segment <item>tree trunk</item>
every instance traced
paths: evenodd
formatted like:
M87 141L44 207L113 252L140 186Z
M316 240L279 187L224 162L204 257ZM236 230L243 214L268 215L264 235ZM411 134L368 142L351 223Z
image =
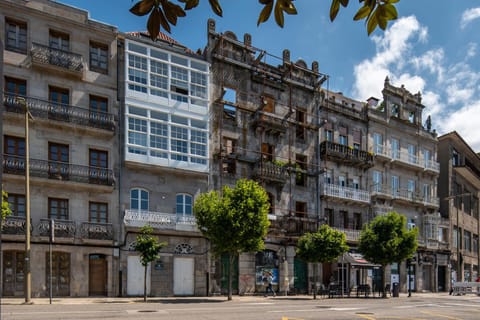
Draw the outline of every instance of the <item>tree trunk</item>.
M147 265L145 265L144 268L144 302L148 301L147 300Z
M228 300L232 300L232 281L234 268L233 263L234 265L234 257L235 257L233 253L229 253L229 257L228 262L229 260L228 281Z
M385 289L386 277L386 265L382 265L381 267L382 273L382 284L381 282L382 288L382 298L387 298L387 293ZM393 284L392 285L393 287Z
M313 299L316 299L317 287L317 273L318 263L314 262L316 263L313 263L313 282L314 280L313 287Z

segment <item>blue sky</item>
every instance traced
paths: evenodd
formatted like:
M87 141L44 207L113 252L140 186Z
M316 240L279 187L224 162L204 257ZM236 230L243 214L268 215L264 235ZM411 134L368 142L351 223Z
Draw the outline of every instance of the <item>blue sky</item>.
M257 28L256 21L262 7L257 0L220 0L224 14L222 19L211 12L207 0L202 0L199 7L188 12L186 18L180 18L170 36L193 50L206 47L207 19L213 17L216 21L216 32L233 31L240 40L246 32L252 34L252 45L280 58L284 49L290 49L292 60L303 59L308 65L317 60L322 73L328 74L330 78L328 85L330 90L343 92L346 96L363 101L372 96L380 98L384 79L388 75L392 84L399 86L403 84L412 94L421 91L425 107L424 116L432 115L432 126L440 134L456 130L476 152L480 152L480 55L480 0L401 0L397 5L399 19L390 23L386 31L377 30L368 38L364 22L354 22L352 18L358 8L358 1L350 1L349 9L342 8L335 22L331 23L328 16L330 0L295 0L298 16L286 16L284 29L277 27L272 18ZM62 0L57 1L90 11L90 18L116 26L123 32L145 30L147 17L136 17L128 11L137 0Z

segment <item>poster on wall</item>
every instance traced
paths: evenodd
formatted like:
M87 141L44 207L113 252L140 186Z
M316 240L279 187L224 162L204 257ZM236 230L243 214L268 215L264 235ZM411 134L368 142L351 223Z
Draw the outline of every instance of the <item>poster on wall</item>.
M272 275L273 279L272 284L274 285L278 285L279 277L279 273L278 268L270 268L261 266L257 266L256 269L256 284L259 285L263 285L263 277L267 275L270 272Z

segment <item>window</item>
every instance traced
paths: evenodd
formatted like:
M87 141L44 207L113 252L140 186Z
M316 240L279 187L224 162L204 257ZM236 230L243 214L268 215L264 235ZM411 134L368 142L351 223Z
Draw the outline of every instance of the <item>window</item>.
M331 170L329 170L324 173L324 182L327 184L333 184L333 174Z
M340 209L339 215L340 213L340 217L343 221L343 228L348 229L349 227L349 216L347 211L341 210Z
M60 252L55 252L55 250L52 254L52 291L52 295L57 296L70 296L70 282L71 272L70 253ZM45 259L46 263L45 268L45 276L47 287L48 293L50 289L50 261L49 252L45 252Z
M275 212L275 208L274 203L275 205L275 199L274 195L268 192L267 191L268 201L270 205L268 214L269 213L270 214L274 214Z
M68 220L69 218L68 204L68 199L50 198L48 198L48 219Z
M334 210L330 208L325 208L324 213L324 219L326 219L325 224L326 222L329 226L333 227L334 225L335 220L334 219Z
M374 153L379 154L383 154L383 137L382 135L378 133L374 133L373 136L374 149Z
M176 214L179 215L192 215L192 196L188 194L177 194L176 197Z
M459 243L460 243L459 239L460 235L458 231L458 226L454 226L456 227L453 227L453 244L452 244L454 248L457 248Z
M130 194L130 209L137 210L143 210L148 211L149 209L149 194L147 190L137 188L135 189L131 189Z
M391 139L392 158L395 159L399 159L400 155L400 147L399 140L394 138Z
M399 178L398 176L392 176L391 179L391 184L392 194L394 197L398 196L399 190L400 185Z
M331 142L333 142L333 131L328 129L326 129L325 132L325 140Z
M49 86L49 100L53 104L49 106L49 110L48 115L50 119L62 121L69 121L69 90L57 87Z
M275 100L273 97L267 96L263 96L262 99L262 104L263 102L262 109L263 111L271 113L275 113Z
M353 229L357 230L361 230L362 228L362 217L361 213L356 212L353 214L354 222L353 220L354 224Z
M236 106L235 108L237 101L237 93L235 89L224 87L223 90L222 94L223 94L222 98L224 103L223 108L223 115L225 119L235 120L236 116Z
M4 139L4 150L5 154L10 155L16 156L24 158L25 156L25 140L23 137L5 136Z
M223 173L232 175L236 174L236 163L235 159L227 158L228 159L223 159L222 165Z
M400 115L400 109L399 105L395 104L393 104L391 108L392 112L392 116L398 118Z
M298 217L306 217L307 215L307 206L306 202L296 201L295 204L295 216Z
M431 154L430 150L426 149L424 149L423 152L424 163L424 167L427 168L431 167Z
M89 112L90 122L93 124L100 124L105 121L106 121L105 114L107 113L108 109L108 100L107 98L91 95L89 97L89 108L90 114Z
M452 166L457 167L455 166L460 166L460 156L458 152L454 149L452 151Z
M471 232L466 230L464 230L464 250L468 252L471 252L472 247L471 246Z
M412 200L414 199L415 191L415 181L410 179L409 179L407 183L407 187L408 199Z
M408 148L408 159L409 163L413 163L416 164L417 162L416 149L415 145L409 144L407 148Z
M296 139L302 141L305 139L305 111L300 110L296 110Z
M188 98L184 96L189 96L188 74L188 70L182 67L171 66L171 70L170 89L172 93L172 99L182 102L188 102Z
M267 143L262 143L261 149L261 154L262 160L267 161L273 161L274 159L274 146Z
M415 121L415 113L414 111L410 111L408 115L408 120L410 123L414 123Z
M340 135L339 138L339 143L342 145L346 145L344 146L348 145L348 137L345 135Z
M131 90L143 93L147 93L147 86L146 88L147 82L147 58L131 54L129 54L128 59L128 78L129 82L128 87Z
M69 175L69 146L64 144L52 143L49 142L49 172L50 178L63 179L68 179Z
M93 42L90 42L90 50L89 54L90 62L90 70L106 74L108 73L108 45L101 44Z
M223 140L223 149L226 155L235 154L236 152L236 146L237 142L235 139L227 138L229 137L224 137Z
M100 150L90 149L89 152L89 175L90 183L100 183L104 181L109 178L108 169L108 152Z
M426 202L430 202L431 200L431 196L432 194L431 189L431 185L429 184L424 184L423 187L423 191L424 201Z
M4 89L6 93L11 95L18 96L26 96L26 84L27 86L26 80L9 77L5 77L5 87Z
M299 186L306 186L307 178L307 158L306 156L297 154L296 157L296 175L295 173L296 181L296 185Z
M49 37L49 44L50 48L56 49L64 51L69 51L69 36L68 34L56 31L50 30Z
M90 202L89 205L89 222L98 223L107 223L108 221L108 205L107 203L95 202Z
M5 49L7 50L25 54L27 53L27 24L24 22L14 20L7 18L5 20Z
M382 172L374 170L372 174L373 190L375 192L381 192L382 190Z
M24 195L8 193L8 201L9 207L12 211L11 215L13 216L20 217L24 217L26 216L25 209L25 197Z

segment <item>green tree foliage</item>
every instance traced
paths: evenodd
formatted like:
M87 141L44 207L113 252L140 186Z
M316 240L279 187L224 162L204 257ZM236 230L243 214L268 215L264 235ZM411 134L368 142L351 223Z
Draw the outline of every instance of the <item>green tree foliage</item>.
M156 237L152 236L153 230L151 226L147 225L142 227L140 231L141 233L137 236L135 245L134 246L135 251L140 252L140 260L143 267L144 265L144 301L147 302L147 281L146 283L147 275L147 268L149 263L159 258L159 251L168 244L165 242L159 242Z
M251 180L239 179L234 188L225 186L221 195L216 191L201 194L196 200L193 209L196 219L197 224L202 233L211 243L213 253L217 256L225 254L229 255L230 269L228 273L228 300L232 300L232 279L234 258L243 252L254 252L264 250L264 239L268 232L269 222L268 218L269 204L267 193L257 182Z
M385 269L386 265L396 262L400 263L402 261L413 256L417 248L417 238L418 230L414 228L410 230L407 229L406 217L395 212L391 212L386 215L378 216L367 225L364 226L360 236L358 248L365 258L374 263L381 265L383 274L382 281L382 287L385 288ZM383 289L383 297L386 298L386 293Z
M334 229L324 223L315 233L306 233L299 238L296 252L300 259L314 264L332 262L335 260L350 249L346 243L346 237L344 233ZM315 264L314 273L314 299L316 299L316 286L317 280L316 269L317 269Z
M144 16L150 13L147 23L147 29L152 40L156 39L159 33L161 26L166 32L171 32L171 25L176 25L178 18L187 16L185 11L193 9L199 5L200 0L175 0L179 3L183 3L183 9L180 5L168 0L139 0L129 11L138 16ZM396 7L393 5L401 0L359 0L360 7L353 18L353 20L365 20L368 36L378 27L385 30L390 20L395 20L398 15ZM280 27L284 27L284 14L296 15L297 11L293 0L257 0L264 6L258 17L257 25L268 21L273 11L275 21ZM330 20L333 22L337 16L341 7L347 7L349 4L349 0L331 0L330 13L329 11ZM221 17L223 13L219 0L208 0L212 10L217 15Z
M8 203L8 193L2 190L2 196L1 221L3 221L6 217L7 216L11 214L11 210Z

